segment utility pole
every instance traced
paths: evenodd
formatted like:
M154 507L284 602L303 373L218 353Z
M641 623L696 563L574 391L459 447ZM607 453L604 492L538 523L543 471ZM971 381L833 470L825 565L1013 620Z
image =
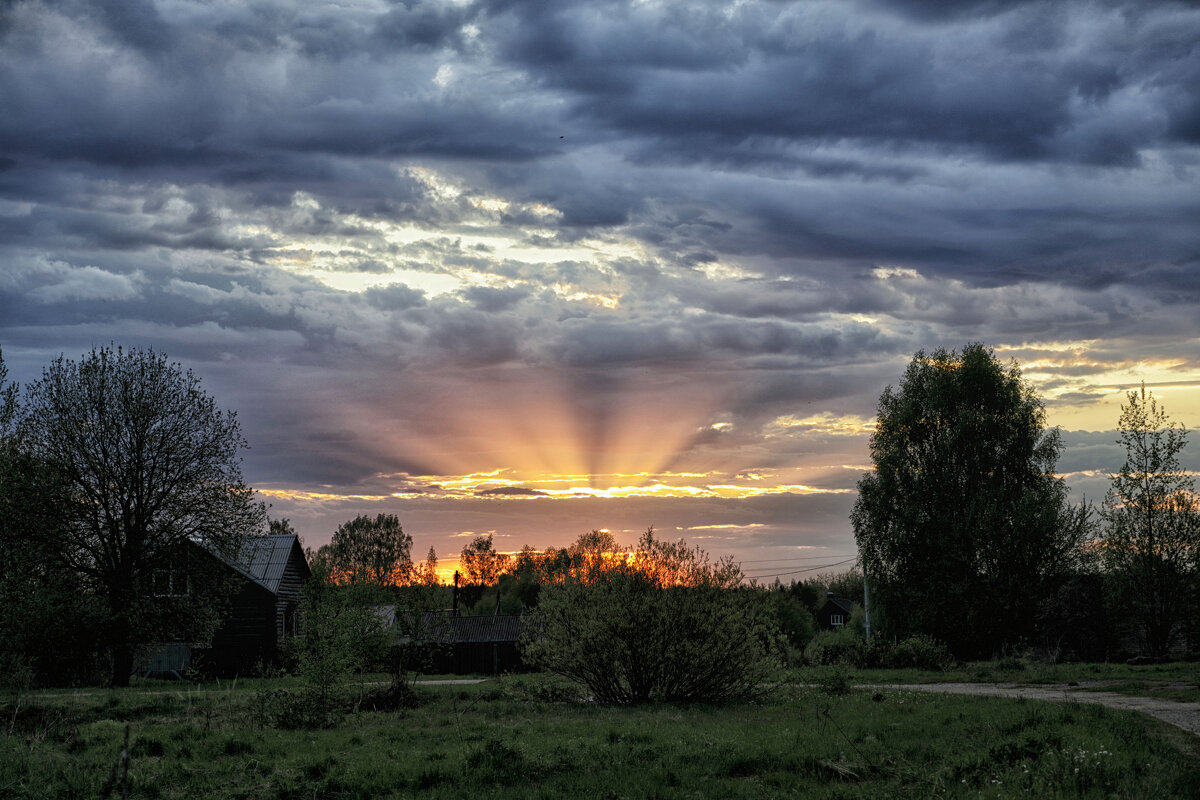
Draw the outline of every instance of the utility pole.
M863 572L864 584L864 613L865 611L864 626L866 639L869 643L872 638L870 616L869 592L867 576L865 568Z

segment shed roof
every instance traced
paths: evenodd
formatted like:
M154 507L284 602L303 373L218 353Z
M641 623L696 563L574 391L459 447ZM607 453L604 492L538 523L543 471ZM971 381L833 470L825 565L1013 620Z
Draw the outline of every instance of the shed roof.
M244 575L274 594L279 594L280 584L293 551L300 548L297 536L292 534L271 534L265 536L248 538L243 544L234 559L223 559ZM307 564L301 549L301 557L307 573Z
M525 617L518 615L466 616L452 616L445 614L429 614L423 621L428 632L427 638L447 643L514 642L519 641Z

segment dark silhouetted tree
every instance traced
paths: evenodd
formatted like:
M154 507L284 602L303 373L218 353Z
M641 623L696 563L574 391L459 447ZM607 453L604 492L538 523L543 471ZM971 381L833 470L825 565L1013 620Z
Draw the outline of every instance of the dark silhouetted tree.
M6 383L6 367L0 357L0 565L0 685L65 684L89 680L98 643L96 636L97 621L92 597L76 588L76 582L59 561L46 556L63 532L60 513L62 495L53 472L28 454L21 445L14 428L18 407L16 387Z
M488 536L477 536L463 548L460 554L460 565L467 583L481 587L495 586L500 576L507 567L508 557L494 549L493 537L489 534Z
M1067 500L1067 487L1053 472L1061 444L1057 429L1046 430L1043 404L1015 365L1004 367L984 345L971 344L961 352L916 353L898 388L887 387L879 399L877 424L870 443L875 469L859 480L859 497L851 516L864 570L870 585L873 623L883 618L885 633L901 637L923 632L946 641L958 657L989 655L1006 643L1015 643L1030 633L1038 605L1069 573L1090 530L1087 505L1072 507Z
M379 514L373 518L362 514L339 526L330 543L318 550L318 559L327 562L332 578L339 583L368 583L383 587L396 587L406 584L412 576L413 566L411 555L412 539L403 530L396 515Z

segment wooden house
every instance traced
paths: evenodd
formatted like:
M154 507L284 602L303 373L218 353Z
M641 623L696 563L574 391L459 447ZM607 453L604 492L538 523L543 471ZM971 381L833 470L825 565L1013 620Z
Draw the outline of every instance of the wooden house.
M164 643L155 649L138 667L139 674L180 674L193 667L208 674L226 676L250 674L258 667L276 662L286 639L298 633L300 600L303 586L311 573L304 553L296 535L268 535L247 540L235 557L221 557L200 548L201 558L215 559L223 568L232 571L232 592L226 617L209 641Z
M849 622L853 608L853 602L849 599L837 596L832 593L828 593L825 600L816 612L816 619L819 628L823 630L837 630Z

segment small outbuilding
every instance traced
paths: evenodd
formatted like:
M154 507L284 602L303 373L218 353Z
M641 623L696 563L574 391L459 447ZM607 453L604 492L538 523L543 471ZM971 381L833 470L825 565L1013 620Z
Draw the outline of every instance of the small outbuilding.
M519 649L519 642L527 617L519 615L455 616L449 613L427 614L423 619L421 638L428 647L425 659L425 669L434 674L498 674L505 672L521 671L525 668Z

